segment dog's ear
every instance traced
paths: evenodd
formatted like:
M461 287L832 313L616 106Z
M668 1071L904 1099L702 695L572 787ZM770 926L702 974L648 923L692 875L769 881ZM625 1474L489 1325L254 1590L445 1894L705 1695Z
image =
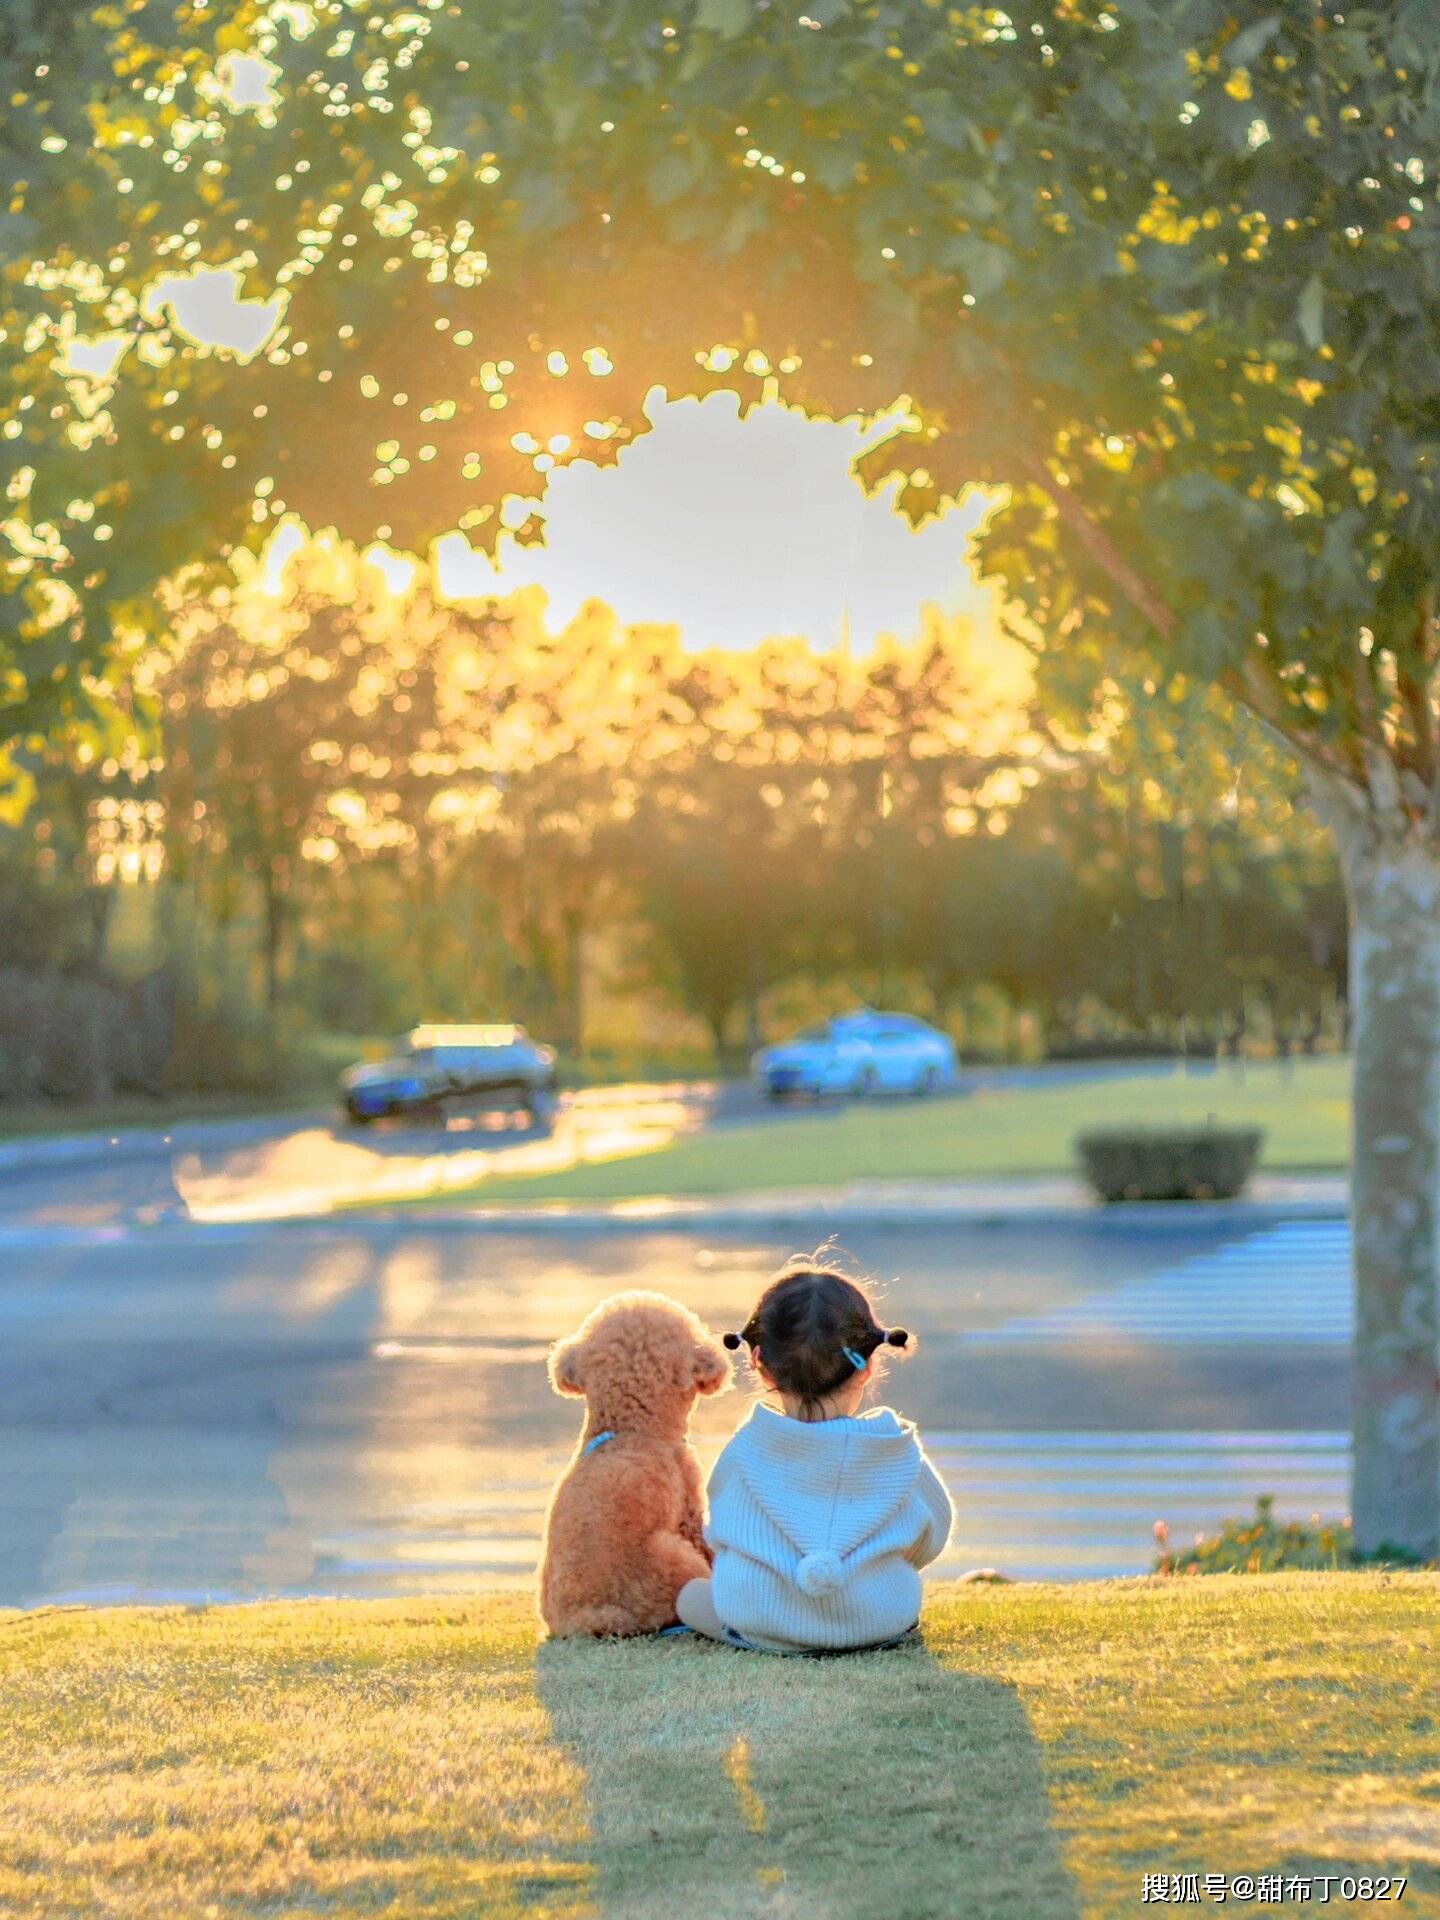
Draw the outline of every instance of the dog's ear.
M731 1385L731 1368L727 1354L712 1342L700 1342L695 1347L692 1368L694 1382L699 1393L709 1395L720 1391Z
M580 1365L582 1343L576 1338L556 1342L551 1349L548 1360L548 1369L552 1386L557 1393L580 1396L585 1392Z

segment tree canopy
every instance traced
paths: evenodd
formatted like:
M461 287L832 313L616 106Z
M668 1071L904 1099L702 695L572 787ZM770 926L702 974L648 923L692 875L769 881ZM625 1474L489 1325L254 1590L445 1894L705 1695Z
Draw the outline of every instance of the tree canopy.
M1090 699L1094 665L1123 638L1140 687L1163 692L1181 675L1225 682L1344 791L1424 815L1437 771L1429 704L1440 253L1428 161L1440 131L1428 6L1236 9L1212 0L1060 0L1001 8L817 2L801 15L753 0L651 6L561 0L474 9L454 4L127 4L66 11L10 0L0 17L0 56L9 86L0 466L7 489L3 694L12 737L120 695L127 638L154 621L154 581L260 537L281 511L414 547L459 524L479 543L537 534L547 471L572 458L606 461L645 424L645 395L732 385L834 416L910 406L862 474L920 522L975 480L1011 485L981 544L1053 658L1055 689ZM225 266L243 275L243 300L274 303L279 322L252 357L186 336L175 277ZM72 372L75 340L112 344L114 375Z
M0 1098L101 1096L111 1088L307 1086L335 1035L397 1031L418 1021L502 1008L577 1058L733 1063L737 1050L863 997L920 1012L948 1026L968 1051L1157 1051L1306 1045L1336 1036L1345 943L1335 866L1277 754L1232 728L1188 714L1183 741L1152 726L1078 743L1030 708L1023 655L931 610L918 641L819 654L799 640L695 655L668 628L625 627L598 601L552 632L533 589L502 603L439 607L421 575L396 596L351 548L319 539L274 570L246 564L232 588L173 605L168 643L146 657L137 676L157 716L153 742L81 769L61 745L36 762L37 800L18 827L0 827Z

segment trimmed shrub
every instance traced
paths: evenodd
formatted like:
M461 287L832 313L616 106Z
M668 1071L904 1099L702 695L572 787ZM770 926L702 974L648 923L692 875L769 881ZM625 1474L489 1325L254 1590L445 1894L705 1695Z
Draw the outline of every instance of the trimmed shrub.
M1261 1129L1211 1127L1183 1129L1095 1129L1077 1136L1074 1144L1086 1178L1099 1197L1106 1202L1223 1199L1241 1193L1256 1163L1264 1139Z

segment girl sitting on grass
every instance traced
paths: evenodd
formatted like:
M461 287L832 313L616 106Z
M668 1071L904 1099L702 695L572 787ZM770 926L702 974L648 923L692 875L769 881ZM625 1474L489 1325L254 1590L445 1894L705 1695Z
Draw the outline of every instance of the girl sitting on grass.
M906 1331L880 1327L864 1287L819 1261L797 1257L788 1263L758 1301L742 1333L723 1336L728 1348L747 1344L756 1374L780 1407L757 1402L718 1458L709 1482L710 1519L704 1533L715 1555L711 1579L693 1579L681 1589L676 1609L682 1622L699 1633L747 1648L785 1654L894 1645L919 1623L920 1570L943 1551L953 1518L951 1502L910 1425L884 1406L859 1415L860 1401L876 1377L880 1350L908 1346Z

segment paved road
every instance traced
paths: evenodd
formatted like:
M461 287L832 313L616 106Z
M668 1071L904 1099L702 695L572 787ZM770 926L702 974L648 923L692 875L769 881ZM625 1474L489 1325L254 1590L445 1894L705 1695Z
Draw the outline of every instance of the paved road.
M796 1229L616 1230L594 1234L473 1230L440 1219L140 1224L145 1205L163 1211L163 1177L144 1161L0 1188L0 1604L174 1596L435 1591L528 1579L546 1490L573 1437L577 1415L544 1385L544 1346L616 1286L657 1285L694 1305L719 1328L738 1324L778 1257L828 1232L823 1217ZM955 1493L961 1516L945 1571L985 1562L1048 1578L1144 1569L1157 1516L1183 1537L1273 1490L1288 1513L1344 1509L1347 1310L1343 1222L1240 1223L1220 1210L1183 1219L1077 1215L1073 1220L846 1229L848 1251L889 1283L886 1312L920 1332L920 1351L895 1368L887 1397L920 1422ZM734 1394L704 1405L698 1423L701 1450L713 1453L742 1409Z
M685 1131L763 1119L782 1120L807 1109L769 1107L744 1083L688 1082L589 1089L566 1095L550 1128L525 1127L500 1114L442 1125L383 1125L349 1128L331 1110L234 1121L181 1123L168 1131L137 1129L70 1141L0 1142L0 1220L77 1225L119 1221L146 1224L180 1215L211 1222L320 1214L349 1201L397 1199L472 1183L488 1170L560 1169L583 1160L664 1143Z
M782 1125L799 1116L843 1112L843 1102L776 1104L765 1102L744 1082L689 1082L592 1088L566 1094L551 1128L526 1130L504 1115L442 1127L411 1125L347 1128L332 1109L238 1120L179 1123L169 1130L136 1128L72 1139L0 1140L0 1220L74 1224L116 1221L147 1223L178 1216L214 1222L320 1214L354 1200L400 1199L471 1184L487 1171L560 1170L581 1161L664 1143L684 1132L760 1122ZM962 1099L975 1091L1173 1074L1175 1062L1158 1061L966 1069L950 1098ZM1193 1063L1192 1074L1227 1070ZM889 1098L874 1103L880 1125Z

